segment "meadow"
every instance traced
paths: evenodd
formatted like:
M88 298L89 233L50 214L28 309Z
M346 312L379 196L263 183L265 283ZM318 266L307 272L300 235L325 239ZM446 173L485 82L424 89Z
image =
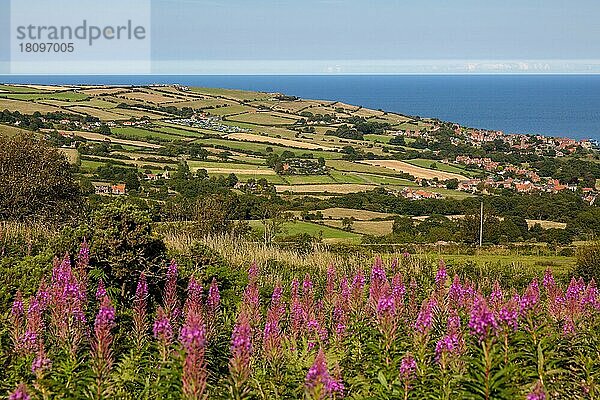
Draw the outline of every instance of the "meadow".
M323 399L418 399L429 397L440 399L564 399L597 398L600 299L595 283L560 274L532 269L466 268L406 253L385 257L337 255L318 249L304 256L290 251L237 243L229 238L206 238L201 246L178 242L180 263L174 260L153 272L131 277L132 294L123 296L123 289L111 286L90 263L94 257L85 241L76 255L57 259L37 287L16 291L5 318L0 356L5 366L0 374L0 387L14 399L58 398L67 392L73 398L255 399L294 398ZM193 262L195 249L200 249L204 262Z

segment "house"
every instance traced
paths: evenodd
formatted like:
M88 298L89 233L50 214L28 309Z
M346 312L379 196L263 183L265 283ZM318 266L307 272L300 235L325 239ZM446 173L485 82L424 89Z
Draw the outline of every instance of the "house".
M125 195L126 193L126 186L123 182L123 184L115 184L111 186L111 193L114 195Z
M401 195L406 198L411 200L430 199L438 199L444 197L440 194L419 189L415 190L410 188L406 188L402 190Z
M145 175L145 180L152 181L156 181L160 179L160 175L159 175L152 173L148 173L146 174Z
M95 190L95 194L104 195L126 195L126 185L123 183L119 184L97 183L93 183Z

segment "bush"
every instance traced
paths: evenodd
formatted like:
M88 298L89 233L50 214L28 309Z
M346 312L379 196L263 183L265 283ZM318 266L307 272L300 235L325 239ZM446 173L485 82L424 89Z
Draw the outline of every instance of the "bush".
M600 242L597 242L591 245L585 246L578 249L576 255L576 260L575 275L583 278L586 280L594 279L598 282L600 278Z
M94 214L92 225L93 238L91 243L92 261L92 266L101 269L109 282L113 285L121 287L122 295L126 292L132 293L135 288L135 283L140 273L145 272L150 278L155 275L159 266L165 262L166 247L163 241L152 232L151 218L147 212L141 210L132 204L119 201L105 206Z

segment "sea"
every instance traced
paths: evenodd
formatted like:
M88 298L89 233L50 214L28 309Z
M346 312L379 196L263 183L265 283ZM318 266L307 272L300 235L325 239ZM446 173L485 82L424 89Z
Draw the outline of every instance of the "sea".
M0 77L0 82L7 83L64 84L180 84L190 86L215 87L283 93L309 99L331 100L415 116L436 118L475 128L498 130L508 133L532 134L600 140L600 75L276 75L272 76L258 75L192 75L88 76L23 76L5 75Z

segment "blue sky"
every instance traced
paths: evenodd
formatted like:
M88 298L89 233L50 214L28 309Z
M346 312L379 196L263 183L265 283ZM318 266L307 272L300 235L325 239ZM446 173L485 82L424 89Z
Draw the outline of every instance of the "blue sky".
M153 0L153 45L155 60L196 61L185 65L201 68L228 64L226 60L255 60L244 64L247 68L280 70L329 68L339 72L360 72L375 68L360 62L365 59L380 65L383 60L394 60L393 66L377 67L377 72L417 72L436 67L450 71L475 65L493 72L502 72L504 63L518 69L515 63L528 63L519 70L531 72L532 66L540 65L552 72L567 72L581 68L598 68L600 56L600 3L596 0L508 0L500 1L478 0L417 0L413 1L387 0L360 1L354 0L256 0ZM290 61L295 59L295 68Z
M222 73L234 74L355 73L556 73L567 72L600 73L600 0L372 0L368 1L348 0L149 0L152 5L152 41L153 73ZM0 60L6 41L0 36ZM9 0L0 0L0 25L2 25L2 6ZM54 2L46 1L50 8Z

